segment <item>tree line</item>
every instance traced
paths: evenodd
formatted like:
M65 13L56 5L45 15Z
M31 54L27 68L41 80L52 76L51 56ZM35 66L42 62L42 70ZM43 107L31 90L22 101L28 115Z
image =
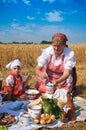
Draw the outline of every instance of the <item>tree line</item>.
M8 43L15 44L38 44L38 43L30 42L18 42L15 41L11 42L0 42L0 44L10 44ZM51 44L51 41L48 41L44 40L40 42L39 44Z

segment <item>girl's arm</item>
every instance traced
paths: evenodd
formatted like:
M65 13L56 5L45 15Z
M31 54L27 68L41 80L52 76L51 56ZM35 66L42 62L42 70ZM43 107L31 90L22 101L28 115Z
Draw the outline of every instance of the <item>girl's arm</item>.
M40 66L36 66L35 69L35 73L40 77L46 79L48 79L48 76L45 70L43 73L42 69L44 68Z
M12 99L13 87L9 86L8 88L9 88L7 96L8 101L11 101Z

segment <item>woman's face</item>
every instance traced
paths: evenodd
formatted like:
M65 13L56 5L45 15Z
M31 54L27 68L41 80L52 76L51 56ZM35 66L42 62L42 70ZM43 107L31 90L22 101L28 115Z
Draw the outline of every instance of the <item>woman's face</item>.
M12 68L11 72L12 70L12 72L15 76L19 76L21 69L19 66L14 66L16 67Z
M63 51L65 46L65 44L60 42L54 41L52 41L52 45L55 52L55 54L59 56Z

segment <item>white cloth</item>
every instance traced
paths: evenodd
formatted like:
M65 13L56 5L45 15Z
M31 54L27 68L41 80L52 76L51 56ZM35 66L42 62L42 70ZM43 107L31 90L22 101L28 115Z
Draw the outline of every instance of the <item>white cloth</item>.
M63 123L59 120L55 120L52 124L44 125L35 124L33 123L25 127L24 126L20 126L19 123L13 124L12 126L8 127L8 130L34 130L45 127L47 128L51 128L62 127L60 126L64 125L64 123ZM86 100L82 98L78 97L74 97L74 103L78 105L76 109L75 108L76 116L76 121L85 121L86 117ZM73 123L75 123L75 121L71 121L70 123L69 121L65 124Z
M12 61L6 65L6 68L9 70L13 69L15 66L19 66L21 68L22 65L19 59L16 59Z
M52 63L55 65L59 65L61 62L63 54L65 56L64 59L64 68L66 68L70 70L73 70L71 69L75 66L76 62L74 54L74 50L73 52L70 48L65 47L63 52L59 58L57 59L56 60L55 53L52 46L49 47L45 49L42 49L42 54L38 57L37 61L39 66L43 66L42 67L46 65L47 65L48 61L50 61L50 57L52 54Z
M57 89L54 94L53 97L56 98L60 98L62 101L67 102L67 94L68 90L66 90L62 88L63 89Z

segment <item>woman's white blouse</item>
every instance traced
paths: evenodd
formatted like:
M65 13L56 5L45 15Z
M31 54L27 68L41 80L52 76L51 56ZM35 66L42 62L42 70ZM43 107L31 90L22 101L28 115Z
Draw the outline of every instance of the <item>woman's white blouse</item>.
M45 49L40 49L42 50L42 54L38 57L37 62L38 62L38 66L44 67L42 66L48 65L46 64L50 61L50 57L52 54L52 62L55 66L59 66L57 65L61 64L62 60L62 56L64 55L64 68L66 68L70 70L72 70L72 69L75 65L76 64L76 60L74 55L74 51L73 51L69 48L65 47L63 52L58 59L56 59L53 47L51 46Z

